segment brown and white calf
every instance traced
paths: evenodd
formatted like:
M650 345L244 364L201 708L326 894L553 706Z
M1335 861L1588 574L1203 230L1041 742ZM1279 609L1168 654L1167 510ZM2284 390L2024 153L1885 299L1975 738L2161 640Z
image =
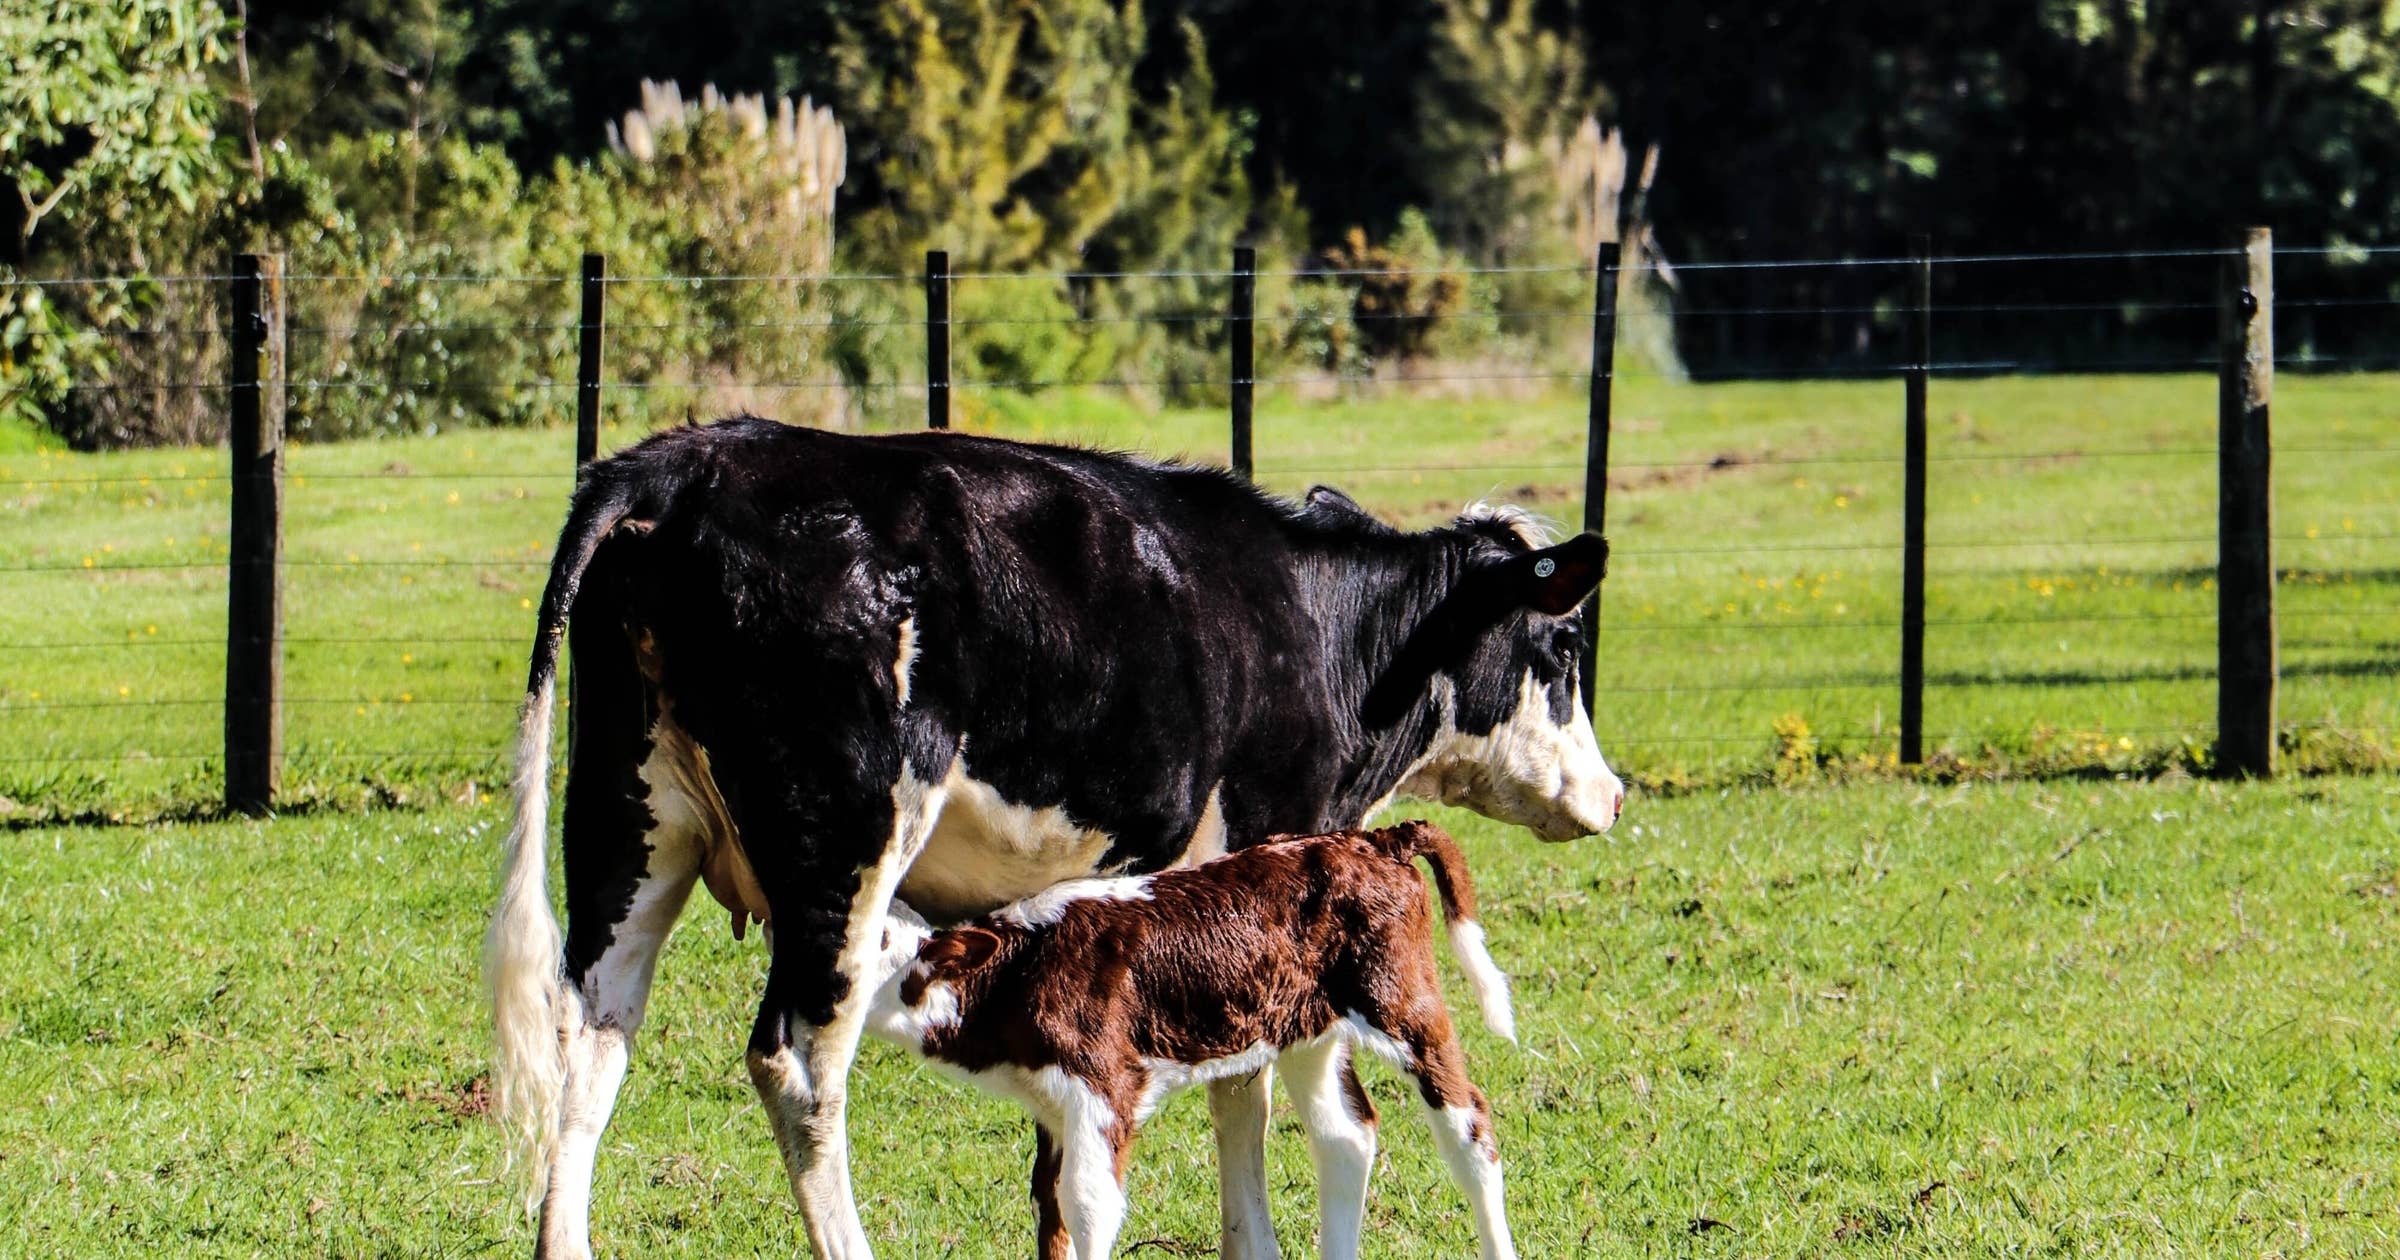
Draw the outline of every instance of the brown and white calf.
M1486 1260L1513 1258L1489 1106L1472 1084L1439 987L1424 885L1412 862L1421 855L1431 865L1452 944L1491 1029L1514 1040L1507 985L1486 951L1467 872L1455 840L1434 824L1411 822L1378 830L1279 839L1194 867L1140 877L1070 881L960 927L935 933L897 903L883 945L884 978L869 1009L868 1030L1029 1109L1039 1128L1033 1187L1042 1260L1102 1260L1124 1219L1123 1176L1137 1127L1169 1092L1276 1066L1309 1133L1319 1181L1322 1255L1355 1257L1377 1130L1375 1111L1349 1067L1352 1047L1364 1047L1415 1080L1449 1171L1468 1196Z

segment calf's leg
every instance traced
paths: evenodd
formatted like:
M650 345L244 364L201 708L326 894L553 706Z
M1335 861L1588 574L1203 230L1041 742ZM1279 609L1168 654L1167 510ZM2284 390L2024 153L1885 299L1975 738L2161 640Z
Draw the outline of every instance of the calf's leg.
M1397 1066L1416 1080L1437 1145L1452 1176L1468 1200L1478 1232L1483 1260L1514 1260L1515 1253L1504 1213L1502 1174L1487 1100L1465 1077L1464 1056L1445 1017L1419 1036L1403 1039L1411 1054Z
M1317 1177L1320 1212L1320 1254L1323 1260L1353 1260L1358 1254L1365 1202L1376 1148L1376 1115L1372 1104L1361 1089L1350 1062L1350 1046L1338 1037L1328 1037L1320 1042L1285 1052L1277 1065L1294 1106L1308 1134Z
M1074 1260L1060 1204L1060 1145L1047 1126L1036 1125L1037 1148L1031 1183L1037 1229L1036 1260Z
M1272 1068L1210 1083L1208 1096L1218 1154L1221 1220L1220 1256L1225 1260L1281 1260L1269 1212L1265 1162L1265 1147L1269 1117Z
M1123 1188L1123 1163L1132 1139L1130 1123L1096 1096L1069 1099L1061 1122L1057 1190L1060 1214L1076 1260L1104 1260L1111 1255L1127 1208Z

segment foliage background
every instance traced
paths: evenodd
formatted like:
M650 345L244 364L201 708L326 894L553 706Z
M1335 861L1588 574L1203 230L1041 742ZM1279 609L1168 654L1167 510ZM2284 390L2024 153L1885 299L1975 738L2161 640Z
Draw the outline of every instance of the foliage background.
M1575 266L1587 251L1561 224L1562 154L1588 117L1665 150L1645 217L1662 255L1685 263L1892 255L1917 231L1959 253L2211 247L2236 223L2272 222L2283 242L2327 250L2312 288L2330 299L2400 297L2358 250L2400 242L2400 7L2382 0L1902 4L1724 0L1650 7L1547 0L1268 3L1263 0L675 0L341 0L329 6L274 0L38 0L1 14L0 277L213 275L239 249L281 250L297 274L372 278L295 293L300 362L323 386L297 404L302 432L315 437L524 422L556 414L560 326L573 320L563 284L469 287L402 280L423 275L571 276L584 249L606 252L614 275L887 273L882 287L657 285L624 290L628 378L693 411L745 406L838 424L898 403L919 353L906 335L923 250L945 248L959 273L1026 277L961 289L961 369L992 381L1113 381L1156 401L1204 401L1220 386L1222 281L1179 274L1223 269L1238 242L1282 275L1262 292L1263 373L1403 373L1421 359L1555 363L1577 351L1565 321L1502 317L1574 308L1576 288L1478 274L1479 267ZM221 380L221 344L153 329L221 326L215 290L136 280L108 286L0 286L0 407L89 446L209 440L220 421L181 383ZM1674 315L1640 325L1650 359L1706 377L1860 367L1889 347L1898 268L1680 271ZM744 241L727 205L768 204L752 136L722 120L681 133L673 161L631 160L607 138L649 79L829 106L848 135L847 169L825 238ZM2193 301L2176 272L2118 259L2066 269L1989 266L1955 278L1945 303L2091 302L2094 318L1971 328L1981 358L2154 354L2191 331L2145 308ZM2392 311L2365 310L2294 329L2307 353L2335 358L2389 344ZM1437 344L1375 323L1455 314ZM342 331L380 322L411 330L373 339ZM1119 272L1179 273L1139 285L1104 279ZM1827 308L1815 318L1722 314Z

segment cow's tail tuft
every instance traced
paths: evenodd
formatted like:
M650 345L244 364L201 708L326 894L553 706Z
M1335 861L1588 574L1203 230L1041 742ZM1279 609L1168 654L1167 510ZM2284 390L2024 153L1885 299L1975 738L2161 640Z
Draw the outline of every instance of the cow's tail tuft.
M1424 821L1410 821L1369 834L1386 853L1404 864L1422 856L1432 872L1454 956L1469 983L1488 1029L1513 1043L1516 1035L1508 980L1492 960L1477 914L1476 894L1464 857L1454 838L1443 828Z
M515 814L505 842L498 900L484 941L483 972L496 1038L492 1078L497 1114L509 1138L511 1162L525 1172L527 1210L538 1204L557 1131L564 1072L559 1035L565 1019L561 935L545 889L549 754L556 679L550 678L528 697L521 717L514 771Z
M503 848L498 895L484 942L482 971L496 1039L492 1076L496 1114L509 1137L512 1163L525 1173L527 1210L539 1204L559 1125L564 1076L560 1033L577 1019L577 996L564 982L561 932L546 890L550 751L558 658L566 620L583 573L600 541L629 513L628 500L619 483L594 476L580 487L553 561L541 608L513 765L514 814Z

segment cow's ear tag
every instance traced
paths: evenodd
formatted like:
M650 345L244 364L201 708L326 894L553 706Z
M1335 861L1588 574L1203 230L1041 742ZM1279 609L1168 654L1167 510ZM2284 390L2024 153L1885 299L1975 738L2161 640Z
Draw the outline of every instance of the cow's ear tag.
M1589 532L1511 562L1520 574L1528 574L1516 599L1548 615L1561 616L1573 610L1599 584L1605 573L1608 548L1605 540Z

